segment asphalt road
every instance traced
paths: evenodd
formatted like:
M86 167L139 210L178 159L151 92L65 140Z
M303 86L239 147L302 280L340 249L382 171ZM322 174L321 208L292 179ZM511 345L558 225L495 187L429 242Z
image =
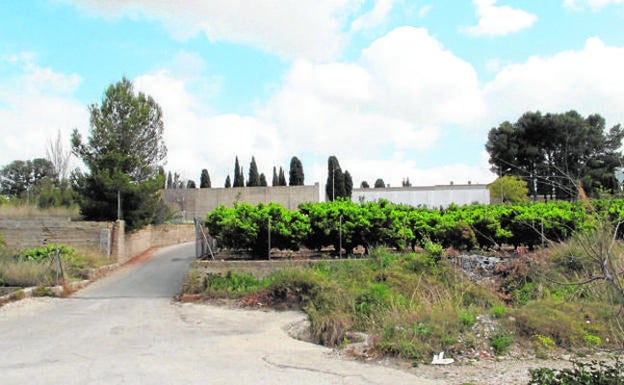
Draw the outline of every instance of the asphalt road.
M178 292L194 250L191 244L162 248L143 264L127 266L65 299L42 299L26 300L0 308L0 385L25 384L267 384L434 384L408 373L381 366L339 359L329 349L289 338L285 327L304 320L305 316L297 312L280 312L246 311L203 305L174 303L172 299Z

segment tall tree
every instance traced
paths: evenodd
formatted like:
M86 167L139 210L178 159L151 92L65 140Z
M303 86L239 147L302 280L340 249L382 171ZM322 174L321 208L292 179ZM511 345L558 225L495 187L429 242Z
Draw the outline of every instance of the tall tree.
M169 171L167 175L166 185L166 189L172 189L174 188L173 183L173 179L171 171Z
M333 155L328 158L328 176L326 186L326 195L330 201L332 201L339 197L345 197L345 183L344 176L337 158Z
M595 114L584 118L574 110L561 114L542 114L538 112L526 112L515 123L505 122L489 131L486 149L490 155L491 170L501 176L514 175L526 180L530 194L535 199L539 194L547 198L568 199L576 197L578 183L589 194L594 194L603 189L614 191L617 187L614 171L621 165L622 155L620 149L624 131L619 124L605 131L605 120L599 115Z
M247 182L247 186L250 187L256 187L260 185L260 180L257 165L255 159L252 155L252 159L250 163L249 173L249 177Z
M200 188L209 188L211 187L211 183L209 174L207 169L202 169L200 177Z
M54 180L56 174L53 165L49 160L41 158L23 161L21 160L16 160L0 169L0 193L3 195L10 195L15 197L19 197L23 195L32 192L34 187L46 180Z
M236 155L235 164L235 165L233 187L244 187L245 185L244 177L243 173L243 169L240 167L238 158Z
M289 185L291 186L304 185L304 173L302 164L300 160L295 156L293 156L290 163L289 178Z
M164 182L159 170L165 160L167 152L163 137L164 127L161 108L151 96L135 92L132 83L125 77L120 81L107 87L100 105L93 104L89 107L90 117L89 137L85 143L76 128L72 134L72 153L83 160L89 172L76 179L77 187L81 196L80 205L82 215L88 220L112 220L118 217L125 219L129 229L136 229L154 221L157 208L160 201L159 190Z
M259 186L266 187L267 187L267 181L266 177L264 173L261 173L259 178L260 184L259 182Z
M279 178L276 169L275 165L273 168L272 185L273 186L278 186L279 184Z
M227 175L224 186L226 188L230 188L232 187L231 182L231 180L230 175Z
M374 188L385 188L386 186L386 185L383 179L379 178L375 181L374 186Z
M284 170L280 166L278 180L278 185L281 186L286 186L286 180Z
M348 198L346 199L351 199L353 187L353 181L351 176L348 170L345 170L344 175L343 173L344 183L344 189L345 193L344 197Z
M53 141L49 141L46 150L46 154L47 160L51 163L54 173L54 179L57 184L66 179L68 175L69 163L71 155L71 151L65 149L62 142L60 130L58 130L56 139Z

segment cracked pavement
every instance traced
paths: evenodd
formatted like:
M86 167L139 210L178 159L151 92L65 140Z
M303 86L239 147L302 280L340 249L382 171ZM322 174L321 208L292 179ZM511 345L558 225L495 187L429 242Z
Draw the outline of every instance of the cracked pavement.
M188 264L193 260L194 244L186 244L160 249L149 259L141 264L125 266L65 299L48 298L24 300L0 309L0 381L3 385L24 384L264 384L405 384L424 385L441 383L419 378L409 373L382 366L340 359L330 349L290 338L284 328L306 319L304 314L296 312L249 311L204 305L175 303L172 299L180 289Z

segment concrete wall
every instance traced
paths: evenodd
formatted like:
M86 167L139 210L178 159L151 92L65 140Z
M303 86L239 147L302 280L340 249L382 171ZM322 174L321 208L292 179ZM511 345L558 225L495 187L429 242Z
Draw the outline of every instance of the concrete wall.
M318 202L320 190L319 183L312 186L292 186L258 187L218 188L190 189L170 189L162 190L163 197L169 206L175 210L182 212L186 221L196 217L202 219L219 205L232 206L235 201L253 204L275 202L289 209L295 210L303 202Z
M447 207L451 204L462 205L469 205L474 203L485 204L490 204L490 195L487 185L479 184L466 184L464 185L441 185L426 187L410 187L353 189L352 196L352 200L356 202L362 201L367 202L385 199L393 203L414 206L425 206L430 208Z
M36 219L0 219L0 232L6 246L12 250L18 251L53 244L63 244L81 250L98 252L102 254L111 256L112 261L123 263L135 256L140 254L151 248L194 241L195 237L194 225L190 224L178 225L166 225L148 226L140 230L130 233L125 232L123 221L111 222L100 222L72 221L67 218L40 218Z
M20 250L34 248L52 244L64 244L78 249L99 251L108 254L110 250L113 227L113 222L92 222L80 221L74 222L67 218L37 218L35 219L0 219L0 232L6 246L13 250Z

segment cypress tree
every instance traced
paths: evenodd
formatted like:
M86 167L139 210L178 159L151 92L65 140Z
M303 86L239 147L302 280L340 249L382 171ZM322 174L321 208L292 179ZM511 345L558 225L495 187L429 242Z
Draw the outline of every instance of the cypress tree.
M243 173L243 171L239 164L238 158L236 155L235 165L234 176L233 187L244 187L245 185Z
M267 182L266 177L264 173L261 173L259 179L259 186L266 187L267 187Z
M211 187L211 183L209 174L207 170L208 169L202 169L200 179L200 188L209 188Z
M169 171L167 177L166 188L168 189L172 189L173 187L173 181L171 171Z
M304 176L303 167L301 162L295 155L291 160L290 164L289 177L289 185L291 186L304 185Z
M361 188L370 188L370 187L367 181L362 181L360 187Z
M195 181L191 180L188 180L187 183L186 188L189 189L194 189L196 188L196 184Z
M229 188L233 187L231 185L231 179L229 175L227 175L225 182L224 188L225 186L225 188Z
M343 175L344 175L344 193L343 197L348 198L346 199L351 199L352 194L353 184L352 178L350 174L346 169Z
M255 159L252 155L252 159L250 164L249 173L249 177L247 183L247 187L255 187L260 185L260 181L257 166Z
M380 178L379 178L375 181L374 186L374 188L385 188L386 186L384 180Z
M279 172L279 186L286 186L286 180L284 172L282 168L283 167L280 167Z
M277 186L279 185L279 181L278 176L276 171L276 167L274 165L273 169L272 186Z
M328 176L326 184L326 195L328 200L332 201L336 198L345 196L345 184L344 175L340 167L340 164L335 156L330 156L328 159Z

